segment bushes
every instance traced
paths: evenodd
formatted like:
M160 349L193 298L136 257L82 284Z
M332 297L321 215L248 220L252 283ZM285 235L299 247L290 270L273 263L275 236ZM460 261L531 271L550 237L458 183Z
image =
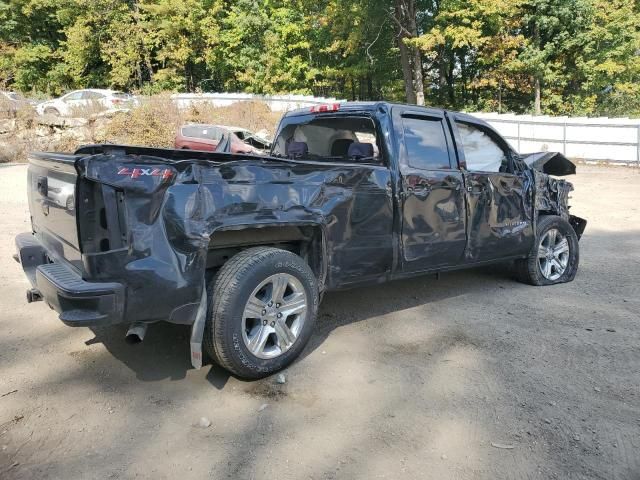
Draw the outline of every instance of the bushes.
M176 133L179 126L185 123L202 123L243 127L255 132L265 130L273 135L278 121L281 115L271 111L265 103L253 101L236 103L225 107L217 107L205 102L194 104L183 110L178 109L168 96L162 95L146 98L140 106L134 108L130 111L121 113L115 116L107 126L103 141L111 143L130 144L169 148L173 147Z
M139 106L134 108L129 111L116 114L106 127L103 142L123 144L133 144L154 147L172 147L177 129L182 119L181 113L169 96L162 95L147 99Z
M25 161L28 152L42 150L69 152L84 144L99 143L132 144L154 147L172 148L178 127L185 123L204 123L242 127L255 132L265 131L273 135L281 114L270 110L267 104L255 101L241 102L225 107L217 107L205 102L194 104L186 109L179 109L169 96L165 94L144 98L140 105L128 111L114 112L103 112L83 111L78 119L51 119L38 118L32 109L19 110L14 118L2 122L0 126L0 163L4 162Z

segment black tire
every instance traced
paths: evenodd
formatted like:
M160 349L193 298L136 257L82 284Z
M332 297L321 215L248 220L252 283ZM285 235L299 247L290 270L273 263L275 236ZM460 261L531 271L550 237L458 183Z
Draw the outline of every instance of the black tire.
M302 258L288 251L269 247L257 247L245 250L228 260L218 272L208 288L208 299L209 305L203 343L208 354L218 364L232 373L242 378L255 379L267 376L290 365L303 350L311 336L317 313L319 301L317 282L312 270ZM304 321L295 341L289 349L274 358L260 358L251 353L243 339L242 322L244 309L253 291L264 281L270 277L280 273L289 274L299 281L303 288L307 299L307 309Z
M44 114L54 115L56 116L60 116L60 113L56 108L52 107L48 107L44 109Z
M535 241L529 256L525 259L516 261L516 267L517 277L519 281L536 286L544 286L570 282L574 279L578 269L579 263L579 243L578 238L572 226L565 220L558 216L551 215L539 216L537 227L537 232ZM543 274L540 260L538 254L541 244L549 231L555 229L567 240L569 249L567 263L565 270L558 278L550 279Z

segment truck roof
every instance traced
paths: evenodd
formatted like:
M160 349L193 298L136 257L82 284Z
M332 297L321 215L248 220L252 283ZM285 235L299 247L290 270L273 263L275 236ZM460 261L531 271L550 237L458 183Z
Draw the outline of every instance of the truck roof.
M326 104L329 109L328 111L313 110L315 107L306 107L292 110L284 114L283 117L299 116L312 114L329 113L334 111L341 112L372 112L380 108L388 110L394 106L417 112L432 113L442 114L446 112L455 113L458 118L475 122L486 126L493 130L495 130L492 126L482 119L462 112L457 112L435 107L384 101L349 101L345 102L339 102ZM338 108L330 109L335 106ZM316 108L321 106L317 104Z

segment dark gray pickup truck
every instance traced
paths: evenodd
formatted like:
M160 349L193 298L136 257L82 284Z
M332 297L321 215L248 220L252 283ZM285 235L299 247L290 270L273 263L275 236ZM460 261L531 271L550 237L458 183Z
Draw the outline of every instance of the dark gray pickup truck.
M34 287L27 292L28 301L45 300L68 326L90 326L127 323L132 338L142 339L147 325L161 320L191 326L191 361L196 368L202 366L202 345L213 360L240 377L259 378L285 367L298 356L310 338L322 294L329 290L511 260L518 278L533 285L550 285L573 280L578 267L579 241L587 221L569 214L568 197L573 185L556 177L575 173L575 166L559 153L519 155L488 124L465 114L420 107L379 102L338 104L294 111L282 117L270 156L227 154L228 142L221 141L215 153L112 145L86 146L72 154L34 153L29 158L28 183L32 231L16 237L17 258Z

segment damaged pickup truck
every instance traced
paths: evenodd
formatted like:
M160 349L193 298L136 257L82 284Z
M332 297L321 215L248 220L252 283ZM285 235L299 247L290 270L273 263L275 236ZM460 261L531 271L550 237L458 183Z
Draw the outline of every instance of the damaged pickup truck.
M73 154L34 153L29 158L28 184L32 231L16 237L17 257L33 286L27 293L28 301L45 300L68 326L92 326L125 323L141 340L148 324L160 321L191 325L191 361L197 369L202 365L202 346L213 360L239 377L260 378L288 366L301 352L311 335L322 295L329 290L505 261L514 261L518 279L533 285L552 285L573 280L578 268L579 243L587 221L569 214L568 197L573 185L555 177L575 173L575 166L560 154L518 155L489 124L465 114L420 107L379 102L337 104L293 111L282 118L269 156L230 154L228 142L220 142L215 153L112 145L83 146Z

